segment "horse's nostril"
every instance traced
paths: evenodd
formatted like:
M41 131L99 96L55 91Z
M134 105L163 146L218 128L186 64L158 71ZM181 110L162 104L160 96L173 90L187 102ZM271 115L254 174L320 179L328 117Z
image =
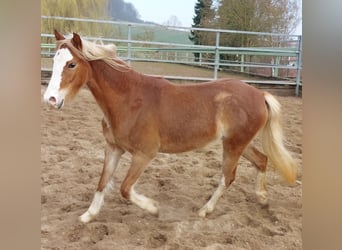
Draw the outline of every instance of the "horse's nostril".
M56 98L54 97L50 97L49 100L49 102L51 105L55 105L56 103Z

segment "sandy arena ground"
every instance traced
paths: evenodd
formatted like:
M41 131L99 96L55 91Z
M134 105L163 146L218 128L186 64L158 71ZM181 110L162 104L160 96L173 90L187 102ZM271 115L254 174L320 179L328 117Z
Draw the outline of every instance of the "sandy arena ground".
M159 202L160 214L158 218L151 215L121 197L119 188L129 166L130 155L125 153L115 174L115 189L107 194L104 206L96 219L88 224L78 223L78 216L87 210L91 202L101 173L104 154L104 143L101 126L102 115L91 94L87 89L82 89L72 103L67 103L63 109L59 111L49 108L42 102L41 109L41 249L209 249L248 249L259 250L302 249L302 188L300 184L290 187L284 184L279 176L270 167L267 174L268 184L269 207L263 207L258 204L254 192L256 171L252 165L243 159L240 160L236 179L219 201L214 212L204 219L197 216L197 212L212 194L217 186L221 176L220 172L221 146L217 143L204 150L197 150L176 155L161 154L151 163L138 182L137 191ZM283 106L283 121L287 147L292 151L299 164L298 179L302 179L302 99L294 97L277 97ZM42 85L41 93L46 89Z

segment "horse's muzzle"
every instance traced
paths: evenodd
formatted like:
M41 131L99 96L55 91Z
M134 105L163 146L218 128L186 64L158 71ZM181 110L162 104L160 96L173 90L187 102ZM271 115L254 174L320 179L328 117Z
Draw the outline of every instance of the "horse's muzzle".
M58 104L56 98L52 96L52 98L51 96L48 100L48 103L52 106L58 109L61 109L59 108L63 107L64 103L64 99L62 99Z

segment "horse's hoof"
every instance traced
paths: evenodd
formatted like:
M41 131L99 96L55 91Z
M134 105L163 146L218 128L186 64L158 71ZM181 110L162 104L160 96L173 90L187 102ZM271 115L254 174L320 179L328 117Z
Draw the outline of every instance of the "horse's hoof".
M257 192L259 191L256 192L258 202L262 205L267 205L268 203L267 193L264 191Z
M204 208L203 208L198 211L198 215L203 218L205 218L207 213L207 210Z
M94 217L95 216L92 216L88 211L86 212L79 217L79 221L83 223L87 223L91 221Z

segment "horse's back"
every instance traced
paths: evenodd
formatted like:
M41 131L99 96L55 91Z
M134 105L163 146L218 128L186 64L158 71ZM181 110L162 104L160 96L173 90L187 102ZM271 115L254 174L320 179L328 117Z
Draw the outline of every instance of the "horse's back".
M228 79L220 80L194 85L177 85L175 84L165 85L161 92L160 105L158 109L161 144L161 148L165 151L186 151L190 149L205 145L210 141L214 140L228 133L228 128L239 127L247 128L249 122L253 120L258 120L264 112L264 103L263 92L238 80ZM259 108L261 110L254 110Z

